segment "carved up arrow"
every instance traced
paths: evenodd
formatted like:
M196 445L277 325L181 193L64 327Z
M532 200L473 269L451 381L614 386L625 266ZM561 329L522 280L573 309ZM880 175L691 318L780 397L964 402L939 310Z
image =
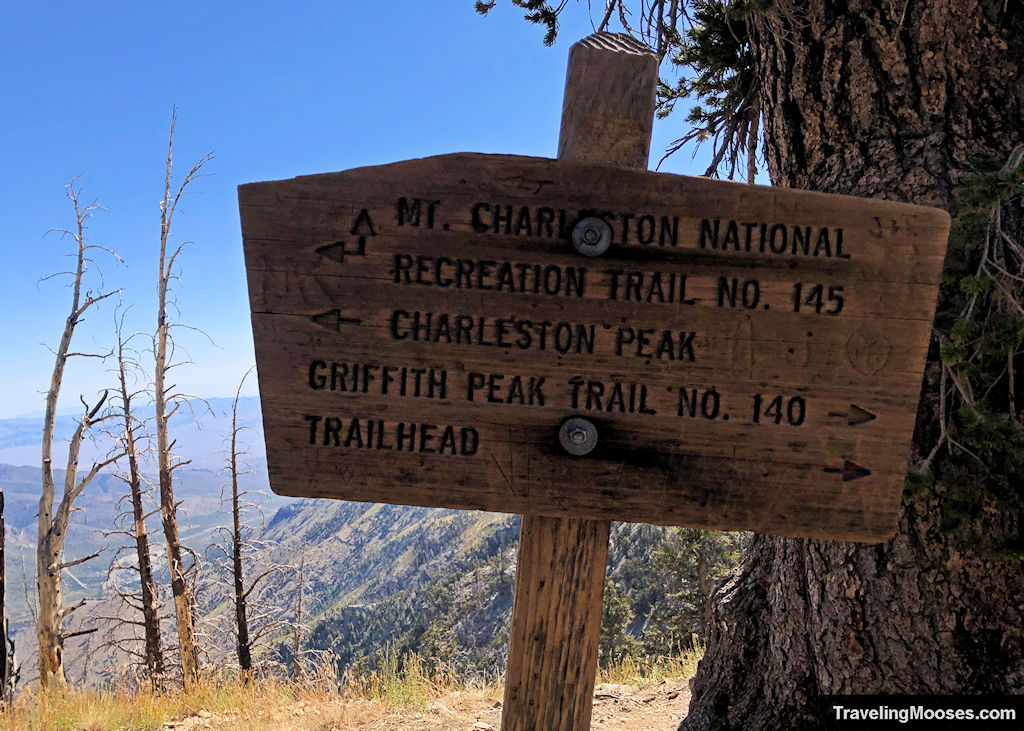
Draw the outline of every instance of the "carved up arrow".
M843 482L847 482L870 476L871 470L861 466L849 460L845 460L842 468L824 468L825 473L840 474Z
M333 309L322 313L313 315L311 317L312 322L326 329L340 332L342 323L349 324L361 324L361 320L357 318L342 317L340 309Z
M851 403L849 412L829 412L828 416L846 418L848 426L854 426L872 421L878 417L875 414Z

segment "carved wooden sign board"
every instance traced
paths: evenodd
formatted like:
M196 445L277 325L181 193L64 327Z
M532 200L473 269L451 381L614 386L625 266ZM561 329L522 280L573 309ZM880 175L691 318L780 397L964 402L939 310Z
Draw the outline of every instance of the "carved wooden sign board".
M507 156L457 154L239 187L239 198L271 484L278 494L670 524L851 540L883 540L892 535L898 512L949 223L944 211L917 206L669 175L602 165ZM596 427L596 447L583 457L569 454L559 441L560 426L582 416ZM574 231L583 250L602 236L611 243L601 255L587 257L573 246ZM578 431L569 436L577 443L595 436Z

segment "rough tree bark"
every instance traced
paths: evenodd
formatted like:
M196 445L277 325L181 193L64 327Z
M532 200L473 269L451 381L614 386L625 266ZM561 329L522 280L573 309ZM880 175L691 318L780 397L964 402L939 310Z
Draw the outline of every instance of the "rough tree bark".
M680 730L818 728L812 709L821 694L922 693L1021 693L1024 688L1024 574L1019 560L993 559L970 534L979 535L1019 516L985 514L968 529L952 534L938 530L944 487L941 483L905 506L895 538L878 546L758 536L741 567L720 590L706 653L697 672L691 709ZM759 76L768 167L774 185L946 206L976 156L1003 159L1024 140L1024 7L997 0L806 2L781 1L751 17L749 27ZM928 377L917 428L935 419L936 384Z
M169 252L168 244L173 216L187 187L211 156L207 155L190 169L173 196L171 190L172 159L176 113L176 108L172 115L165 174L164 194L161 206L157 328L153 338L154 368L154 399L161 516L167 551L180 657L185 690L192 690L199 681L199 657L188 572L184 563L183 550L178 531L177 510L173 489L173 471L188 463L174 460L172 452L173 446L169 436L169 421L181 403L166 382L167 371L173 366L171 324L167 309L168 288L175 277L177 259L184 244Z

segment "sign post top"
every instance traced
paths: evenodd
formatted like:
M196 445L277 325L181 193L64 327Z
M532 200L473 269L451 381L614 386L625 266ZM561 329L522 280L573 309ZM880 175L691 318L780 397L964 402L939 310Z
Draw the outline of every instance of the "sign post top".
M627 34L596 33L575 43L570 50L558 148L558 159L585 162L605 162L627 167L647 168L656 99L658 58L647 46Z

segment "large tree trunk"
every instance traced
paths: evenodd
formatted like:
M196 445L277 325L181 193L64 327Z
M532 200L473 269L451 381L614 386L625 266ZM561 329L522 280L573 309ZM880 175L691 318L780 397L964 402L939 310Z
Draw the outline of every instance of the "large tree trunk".
M129 455L132 461L131 484L131 492L136 553L139 561L139 574L145 642L144 654L146 670L151 686L155 689L161 688L164 669L163 654L160 631L159 603L156 592L149 545L149 538L145 522L142 500L141 477L138 472L134 452Z
M42 688L66 685L63 663L63 640L61 632L61 617L62 597L60 582L60 570L52 568L56 563L55 552L51 549L48 537L43 537L37 549L37 582L39 605L36 621L37 640L39 649L38 662L40 684ZM46 564L47 557L55 558Z
M758 536L744 563L719 591L706 653L697 673L691 709L680 730L818 728L813 709L820 694L922 693L1021 693L1024 688L1024 622L1021 615L1024 577L1020 561L992 558L975 537L1005 526L1020 516L985 514L954 534L938 530L945 487L940 483L905 506L894 540L876 546ZM1024 88L1020 67L1024 57L1024 8L1001 0L825 2L796 3L784 0L753 16L749 25L761 88L768 165L774 185L946 206L976 157L1006 158L1012 148L1024 142ZM918 429L935 420L936 384L927 378Z
M71 311L67 319L57 351L49 389L47 393L41 456L41 471L42 483L38 514L38 539L36 551L37 594L39 602L36 619L39 679L40 685L43 689L66 683L63 664L63 642L61 625L63 608L60 563L64 540L63 530L54 531L53 507L55 498L55 484L53 462L53 442L58 400L73 333L78 322L81 297L81 285L84 261L83 220L78 210L77 200L73 196L78 224L78 262L74 277ZM69 469L77 469L77 454L73 463L69 463Z

